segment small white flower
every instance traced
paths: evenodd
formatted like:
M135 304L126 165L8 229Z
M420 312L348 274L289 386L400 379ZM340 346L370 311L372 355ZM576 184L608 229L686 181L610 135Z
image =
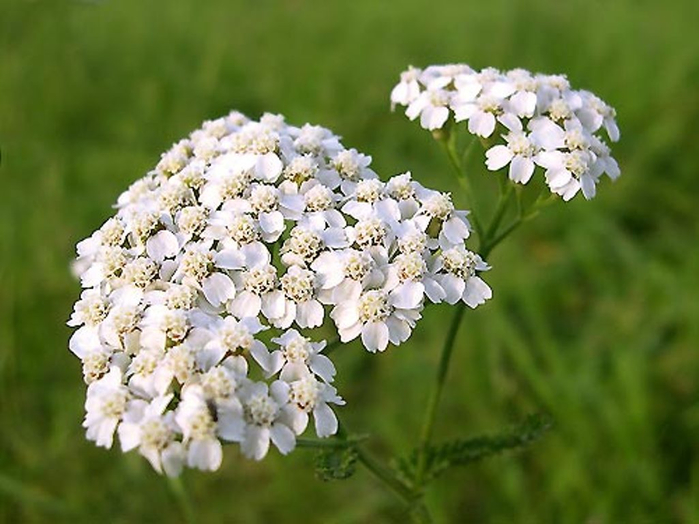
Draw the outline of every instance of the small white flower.
M124 421L119 425L118 432L122 450L126 452L138 448L139 453L147 459L155 470L159 473L165 472L169 476L179 476L185 459L185 453L182 444L175 439L177 429L172 412L164 413L172 398L172 394L154 398L150 403L140 400L131 401L124 415Z
M326 438L338 432L338 419L328 404L345 405L344 400L338 396L335 388L324 382L319 381L303 367L294 367L287 375L285 379L289 385L289 402L287 411L290 415L290 426L297 435L304 432L308 423L309 414L313 415L316 434L321 438Z
M87 430L86 434L88 439L94 441L98 446L110 448L113 442L113 435L125 411L130 395L128 389L123 383L123 376L122 371L114 365L105 376L91 384L88 388L85 406L86 414L83 425Z
M281 287L283 294L283 315L272 320L275 327L286 329L295 321L302 328L318 327L323 323L324 315L323 307L316 297L317 278L314 272L297 266L291 266L280 279Z
M467 212L456 210L452 202L450 194L419 188L419 199L421 207L414 222L422 225L423 229L427 229L430 220L435 220L439 225L439 245L445 249L452 246L462 244L470 235L470 224L466 217Z
M535 169L534 157L538 151L537 147L530 136L521 129L521 124L519 120L514 120L520 125L515 125L505 137L506 145L495 145L486 152L487 159L486 164L489 170L494 171L498 171L509 164L509 178L513 181L518 183L525 184L531 179Z
M473 309L492 297L492 292L489 286L475 272L489 269L478 255L463 248L456 247L444 251L438 259L438 268L443 271L436 277L446 294L445 301L452 304L462 301Z
M450 112L449 107L451 102L452 96L449 91L439 88L425 90L412 101L406 110L406 114L410 120L414 120L419 116L421 125L424 129L431 130L441 129L449 118Z
M335 306L331 315L338 329L342 342L347 342L361 335L362 342L366 349L372 352L385 350L389 342L397 346L408 338L416 322L420 317L424 287L421 283L405 283L389 292L382 289L378 289L365 291Z
M289 386L284 382L277 380L269 386L265 383L259 382L251 383L241 391L241 400L243 404L242 418L244 422L244 430L241 440L241 449L244 455L255 460L261 460L268 453L270 440L282 454L286 454L293 450L296 443L295 434L284 419L283 409L289 402Z
M197 386L190 386L183 391L182 398L175 413L175 421L182 431L187 449L187 463L189 467L212 471L216 470L221 466L223 452L221 443L217 436L217 423L212 412L206 402L201 388Z
M407 70L400 75L400 82L392 89L390 97L392 110L396 104L406 106L413 102L418 96L420 92L420 87L418 80L422 72L422 71L411 66Z
M303 336L293 328L285 332L281 337L273 338L273 342L279 345L280 349L273 351L266 360L265 369L269 376L279 373L282 380L288 381L291 372L297 368L306 368L326 382L332 382L336 372L335 368L330 359L321 353L326 346L325 342L314 343L308 338Z
M255 335L266 329L256 317L247 317L237 320L231 316L220 319L216 319L209 329L210 339L197 353L196 357L199 367L205 370L219 363L227 356L232 356L239 360L242 366L246 369L247 365L244 355L250 353L253 357L266 354L267 350L262 342L256 339Z
M338 304L367 288L380 286L386 281L382 268L387 262L388 257L385 250L381 248L367 250L348 249L322 253L312 265L312 269L317 273L320 289L318 293L319 299L325 303Z

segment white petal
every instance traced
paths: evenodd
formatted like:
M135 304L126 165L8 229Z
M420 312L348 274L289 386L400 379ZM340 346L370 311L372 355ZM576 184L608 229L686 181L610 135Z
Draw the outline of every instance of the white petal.
M461 105L454 105L454 118L456 122L460 122L471 118L475 114L477 110L477 106L472 103L468 103Z
M511 106L519 116L531 117L533 115L536 108L537 97L535 93L526 91L521 91L514 94L510 99Z
M564 169L552 169L547 171L545 176L547 184L553 189L560 188L566 186L572 179L572 174L568 171Z
M202 470L215 471L220 467L222 460L222 447L220 442L216 439L207 439L203 440L195 440L190 443L188 455L188 463L189 467L197 468Z
M234 298L228 305L228 311L232 314L240 318L249 317L255 317L260 313L262 305L262 299L257 295L248 291L243 291Z
M440 283L446 294L445 301L450 304L456 304L462 297L465 287L465 282L454 275L448 274L440 277Z
M290 409L287 407L284 411L285 421L296 435L299 435L304 432L308 424L309 417L307 413L301 409L295 408Z
M515 92L516 90L515 86L511 82L505 81L496 81L488 86L487 90L486 95L491 96L502 99L506 98Z
M580 179L581 186L582 192L585 198L589 200L595 197L596 191L596 185L594 180L591 176L587 175L583 175Z
M263 231L267 233L281 232L285 229L284 222L284 218L281 212L277 211L271 212L264 212L259 214L259 224Z
M141 346L145 349L151 349L160 350L164 349L167 341L167 337L164 331L154 327L150 327L142 329L139 339L140 346Z
M620 137L620 132L617 124L615 120L611 119L605 119L605 128L608 134L611 141L616 143Z
M235 286L231 279L226 275L217 272L212 274L204 280L202 287L205 297L213 306L218 307L223 303L231 299L235 296Z
M313 411L315 427L316 433L318 437L323 438L328 437L336 433L338 429L338 421L336 416L330 407L324 402L323 402L316 405Z
M199 368L203 370L207 370L219 363L227 351L217 342L213 341L202 348L195 353L195 360Z
M475 276L468 279L463 297L464 301L469 307L474 308L484 303L488 299L492 298L492 289L479 277Z
M426 278L422 281L425 287L425 293L432 303L439 303L446 298L446 293L444 290L436 281L431 278Z
M512 159L509 170L509 178L515 182L526 184L532 177L535 167L534 162L529 158L518 155Z
M311 371L327 382L332 382L333 379L336 373L335 367L331 360L326 356L318 353L317 355L313 356L310 362L310 367Z
M363 327L361 323L358 322L354 324L343 328L338 328L340 339L342 343L346 343L354 339L360 335Z
M536 155L534 159L537 164L547 169L562 169L564 165L565 156L562 152L558 151L551 151L549 152L542 152Z
M146 252L150 258L157 262L161 262L166 258L173 257L179 252L179 244L176 236L171 231L163 230L157 233L146 241Z
M290 428L283 424L279 423L274 423L270 431L271 439L274 444L283 455L286 455L294 449L296 443L294 434Z
M362 329L361 336L365 348L371 352L384 351L388 345L389 337L389 330L385 323L381 322L367 323Z
M452 217L444 223L442 230L448 241L454 244L460 244L471 234L468 226L460 217Z
M140 434L141 436L140 426L137 424L126 422L122 422L118 429L118 433L122 451L127 452L137 447L140 443Z
M324 316L324 310L321 304L316 300L309 300L298 304L296 319L300 327L305 328L307 327L312 328L322 325Z
M244 455L258 461L265 457L268 451L270 438L269 429L255 426L247 426L245 437L241 444L241 450Z
M486 165L489 170L496 171L508 164L513 159L513 153L506 145L495 145L486 152Z
M266 266L270 264L271 260L271 255L267 247L262 242L252 242L241 247L240 250L244 257L245 266L249 268L253 268L261 266Z
M546 150L553 150L565 146L565 131L559 126L547 118L543 117L530 121L530 127L532 130L531 141Z
M415 120L422 112L428 103L428 99L426 95L422 95L424 96L420 96L412 102L411 102L405 112L406 116L411 120Z
M493 114L480 111L476 111L469 120L469 131L474 134L487 138L492 134L495 128L496 121Z
M398 345L409 338L411 331L409 324L405 321L394 317L390 317L386 320L386 324L389 330L389 340L393 345Z
M401 284L390 293L390 301L393 306L400 309L413 309L419 306L424 296L424 285L418 282L412 282L408 281Z
M323 240L327 247L334 248L342 248L347 246L348 242L345 232L343 228L336 227L332 227L323 231L322 236Z
M282 291L274 291L264 295L262 298L262 311L265 317L271 320L283 316L285 311L285 299Z
M349 303L340 303L335 307L331 313L331 317L335 322L336 326L341 329L347 328L358 322L359 318L359 313L356 304Z
M498 121L502 123L508 130L517 132L521 132L523 128L521 120L515 115L511 113L505 113L498 117Z
M184 462L185 453L182 444L178 442L173 442L163 450L161 458L163 469L168 476L173 477L178 476L181 472Z
M282 172L283 166L282 162L275 153L268 153L263 155L258 159L255 167L255 171L257 178L265 181L272 182L276 180Z
M97 328L89 326L83 326L73 333L69 342L69 349L77 356L82 359L91 352L103 350L100 340Z
M439 107L427 106L421 114L421 125L424 129L431 130L440 129L448 119L449 115L449 109L443 106Z
M225 269L241 269L245 262L245 258L242 252L237 248L227 248L215 254L215 266Z
M223 411L218 412L217 431L218 435L224 440L234 442L239 442L243 439L245 430L245 421L239 414L233 413L227 413Z

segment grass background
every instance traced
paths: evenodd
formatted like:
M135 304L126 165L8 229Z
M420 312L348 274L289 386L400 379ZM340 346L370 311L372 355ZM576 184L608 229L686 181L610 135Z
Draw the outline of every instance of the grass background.
M699 245L698 230L699 4L692 0L447 1L431 0L275 1L0 0L0 188L0 520L4 522L182 522L182 513L167 484L141 458L96 448L85 440L80 426L84 391L79 363L66 349L69 330L64 325L79 290L67 270L75 244L105 220L119 192L154 165L163 150L202 122L236 108L256 117L264 111L284 112L292 123L318 122L343 135L345 144L373 154L375 169L385 176L409 169L424 183L444 189L454 188L446 163L428 135L388 109L388 92L405 66L464 60L475 67L522 67L545 72L566 72L575 86L592 89L617 108L623 139L613 150L624 172L618 183L603 182L597 199L553 207L494 254L489 278L496 299L466 316L437 427L441 439L490 431L519 420L532 411L549 411L557 422L556 430L528 450L447 474L434 485L427 499L439 522L608 523L699 523ZM323 484L314 478L311 452L303 449L283 459L273 452L261 465L247 461L229 448L219 474L186 473L184 480L201 522L400 522L404 517L392 497L363 470L345 482ZM411 343L373 358L357 349L336 353L340 389L350 405L343 410L352 427L375 434L375 451L409 450L416 436L449 309L429 308Z

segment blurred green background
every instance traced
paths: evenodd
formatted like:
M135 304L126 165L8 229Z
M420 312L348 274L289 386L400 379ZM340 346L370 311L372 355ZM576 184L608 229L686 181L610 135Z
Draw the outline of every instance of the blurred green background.
M495 252L489 277L496 298L465 319L436 433L443 439L491 431L522 419L528 412L547 411L557 420L555 430L528 449L445 475L431 489L428 500L438 522L607 523L699 523L699 239L697 222L699 198L699 3L693 0L476 2L427 0L281 1L0 0L0 147L2 151L0 225L0 518L4 522L183 522L182 513L167 484L140 457L99 449L84 439L81 424L84 394L79 363L66 349L70 330L63 325L80 290L68 271L75 243L102 224L119 192L154 165L164 149L204 121L236 108L256 117L265 111L285 113L291 123L321 123L344 137L345 144L373 155L375 169L384 176L410 169L421 182L446 190L454 188L447 165L427 133L389 110L388 93L405 66L458 61L484 66L567 73L574 86L593 90L617 108L623 139L613 149L624 173L618 183L603 182L597 199L555 206ZM312 452L302 449L283 459L275 451L260 465L243 459L231 447L218 474L186 473L184 480L201 522L401 522L405 517L391 495L363 470L345 482L322 483L314 478ZM343 412L353 429L375 433L374 450L408 450L415 442L449 309L429 308L411 343L373 358L356 347L335 353L340 391L350 404Z

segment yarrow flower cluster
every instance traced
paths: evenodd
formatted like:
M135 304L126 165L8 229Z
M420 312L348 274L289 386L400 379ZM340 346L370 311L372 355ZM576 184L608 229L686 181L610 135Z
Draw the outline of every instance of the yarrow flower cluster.
M138 450L157 471L176 476L184 466L215 471L222 462L222 442L238 443L243 455L260 461L272 443L283 454L290 452L312 418L318 438L335 434L339 425L331 407L345 404L332 385L337 371L323 351L327 344L304 331L332 322L342 343L359 337L367 351L380 351L408 340L426 302L464 303L473 308L491 298L491 290L477 274L489 267L464 245L471 231L465 212L456 210L449 194L427 189L404 173L383 183L370 167L371 158L341 144L339 138L318 125L289 126L282 116L267 114L255 122L236 112L205 124L164 154L154 170L130 186L117 200L117 213L77 246L75 268L84 289L67 324L76 328L69 347L81 360L87 389L85 426L89 440L111 448L116 433L123 451Z
M590 91L573 90L565 76L537 74L521 69L502 72L492 67L477 71L464 64L431 65L423 70L412 67L405 71L391 93L392 106L406 106L406 114L412 121L419 117L422 128L435 131L444 127L452 116L455 122L467 122L469 133L485 139L497 134L497 141L486 152L486 167L494 172L508 166L509 178L516 183L528 184L537 166L543 168L546 183L552 192L570 201L580 190L587 200L595 196L597 183L604 173L615 180L621 172L600 132L604 129L610 141L615 142L621 137L615 118L615 110Z

